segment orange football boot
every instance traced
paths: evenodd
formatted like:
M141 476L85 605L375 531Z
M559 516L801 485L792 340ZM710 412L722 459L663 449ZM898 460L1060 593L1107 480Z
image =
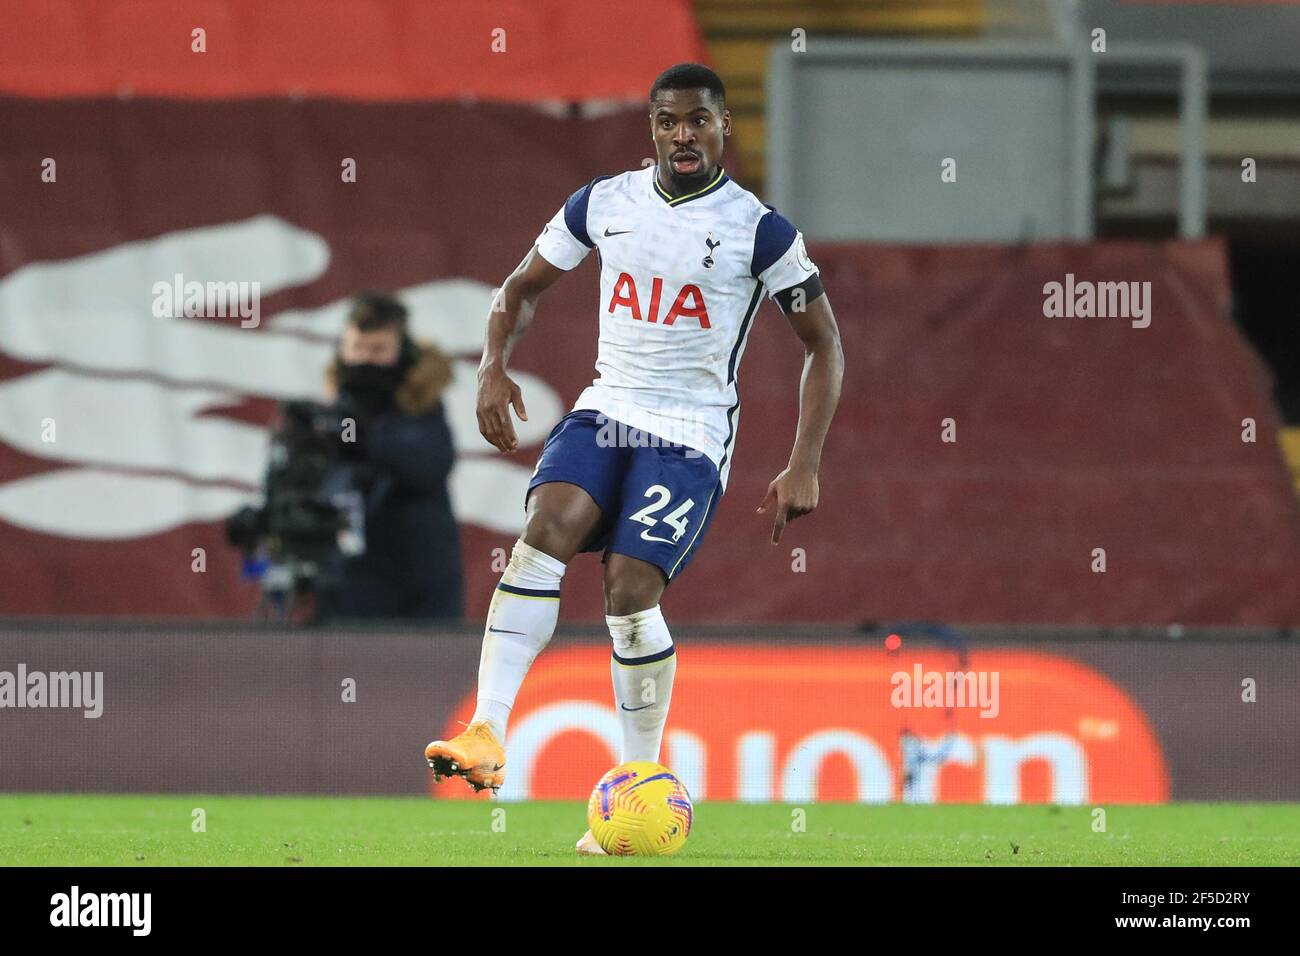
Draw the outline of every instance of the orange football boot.
M484 720L467 724L464 731L448 741L436 740L428 744L425 750L425 756L437 782L446 776L460 776L477 792L489 787L495 794L504 783L506 758L504 749Z

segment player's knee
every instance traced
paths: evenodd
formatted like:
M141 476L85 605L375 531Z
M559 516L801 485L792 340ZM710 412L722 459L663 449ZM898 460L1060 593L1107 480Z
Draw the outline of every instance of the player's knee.
M659 603L663 588L659 580L622 573L606 573L604 584L606 614L617 616L633 614L649 609Z
M566 569L566 563L541 550L530 545L521 538L513 546L510 559L503 574L502 579L505 583L526 586L532 586L542 590L548 590L562 578Z
M521 539L532 548L550 555L567 564L576 554L582 543L581 538L582 530L575 527L559 515L543 509L537 509L530 512L527 516L524 532Z

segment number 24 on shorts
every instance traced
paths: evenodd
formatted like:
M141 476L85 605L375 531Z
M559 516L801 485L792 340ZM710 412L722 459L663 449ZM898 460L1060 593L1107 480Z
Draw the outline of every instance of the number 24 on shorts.
M672 494L665 486L656 484L649 487L644 493L644 497L656 499L646 507L631 515L628 519L646 525L640 536L643 540L675 545L687 531L687 514L695 504L694 500L689 498L661 518L655 518L656 514L668 506ZM654 536L650 532L660 521L672 528L674 532L671 539Z

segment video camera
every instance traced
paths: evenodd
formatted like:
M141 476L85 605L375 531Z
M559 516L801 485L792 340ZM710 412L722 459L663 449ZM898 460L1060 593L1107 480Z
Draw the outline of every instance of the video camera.
M282 403L278 423L273 430L262 507L243 507L226 521L227 541L244 551L246 575L260 579L265 597L290 603L294 595L329 587L338 554L358 554L363 548L362 505L359 493L329 488L326 483L352 446L343 440L350 416L341 407L304 401Z

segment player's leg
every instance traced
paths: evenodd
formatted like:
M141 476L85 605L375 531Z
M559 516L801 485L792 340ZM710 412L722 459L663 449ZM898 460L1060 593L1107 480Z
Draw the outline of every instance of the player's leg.
M611 673L622 730L622 752L620 762L639 761L657 762L676 669L675 648L659 605L667 580L664 570L653 564L621 553L610 553L605 569L604 582L607 624L612 642Z
M518 691L532 663L550 641L558 621L560 585L567 565L596 531L603 512L587 490L566 482L553 482L537 486L529 496L525 532L513 547L511 558L494 593L487 616L480 663L477 708L472 721L486 721L498 739L504 741L506 724Z
M531 665L550 640L558 620L560 583L568 562L594 538L618 490L617 462L594 440L595 426L588 417L574 413L562 420L549 437L529 486L524 533L512 548L512 556L494 592L487 617L481 654L476 711L465 731L450 740L431 742L424 753L437 779L444 775L463 775L472 787L498 789L504 781L506 725L519 689Z
M657 762L676 669L675 648L659 607L660 599L668 581L667 573L658 566L626 554L611 551L607 556L604 577L606 620L612 640L611 674L622 731L622 746L620 762L639 761ZM589 828L575 847L580 855L607 855Z
M488 612L480 658L476 710L464 732L448 741L435 741L426 747L426 758L437 779L445 775L462 775L474 789L499 788L504 782L506 726L518 692L531 665L551 639L558 621L560 586L566 565L600 525L601 509L585 490L569 483L549 483L537 487L529 497L526 530L513 547L511 558L494 592Z
M721 492L716 465L704 455L680 446L663 445L635 448L622 488L623 506L613 528L605 573L606 618L613 646L611 671L623 734L623 761L658 761L677 665L675 646L660 607L660 599L669 581L681 572L701 542Z
M643 760L658 762L677 666L676 650L659 605L668 582L681 572L699 547L722 493L715 464L690 448L636 448L622 488L623 507L613 526L604 577L607 619L613 646L611 674L622 731L622 761ZM579 855L606 855L589 829L576 844Z

